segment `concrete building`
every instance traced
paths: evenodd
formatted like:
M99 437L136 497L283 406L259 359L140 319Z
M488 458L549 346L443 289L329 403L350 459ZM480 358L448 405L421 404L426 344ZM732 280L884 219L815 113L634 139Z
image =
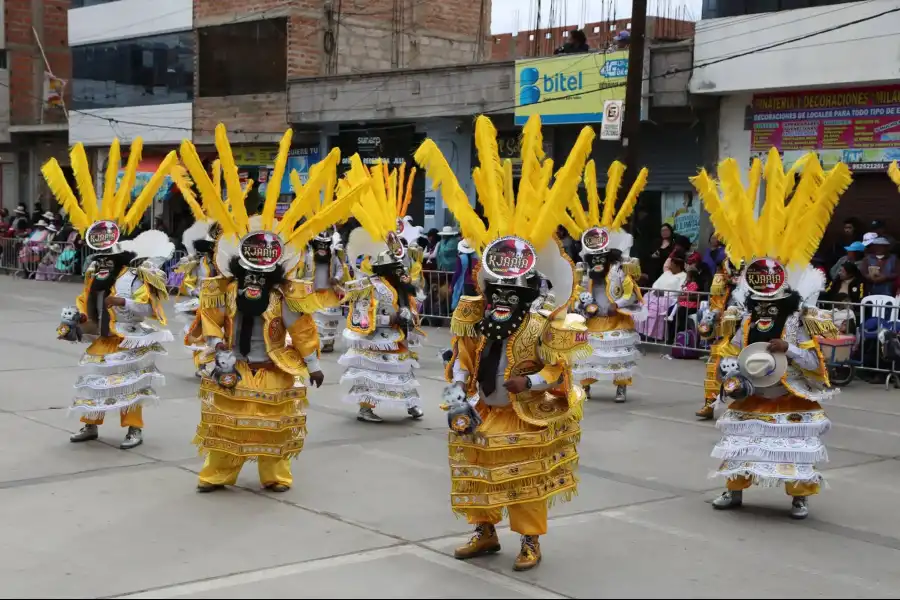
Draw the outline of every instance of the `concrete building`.
M49 73L62 80L70 80L71 64L67 46L66 13L71 0L1 0L0 13L0 203L11 211L19 201L31 207L43 197L44 208L51 206L39 169L46 160L54 156L67 165L67 129L65 113L59 98L58 80L49 78ZM62 99L66 102L70 96L70 90L64 87Z
M719 157L733 157L746 166L773 146L780 148L786 163L813 149L827 166L843 160L853 168L855 181L840 203L830 233L832 242L844 218L856 217L866 222L876 218L885 219L894 235L900 234L900 213L890 208L897 200L897 191L885 174L889 162L900 158L900 78L896 59L900 34L900 0L871 0L753 15L704 20L697 23L690 93L720 100L717 137Z

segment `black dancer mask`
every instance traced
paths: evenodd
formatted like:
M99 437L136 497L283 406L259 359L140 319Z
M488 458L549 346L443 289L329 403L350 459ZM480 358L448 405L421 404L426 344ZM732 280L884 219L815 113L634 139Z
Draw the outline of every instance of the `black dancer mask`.
M284 269L279 264L272 272L261 272L247 270L242 266L238 257L233 257L230 262L229 267L238 282L236 302L237 309L241 316L240 336L238 350L245 356L249 355L252 332L257 317L261 316L268 307L272 290L275 285L282 282L284 278Z
M121 252L113 254L102 254L95 257L93 264L94 274L88 296L87 309L87 315L90 320L99 324L100 334L104 336L109 335L109 317L107 311L98 312L98 306L100 299L105 299L111 292L119 275L137 256L131 252Z
M750 315L749 343L762 342L767 342L773 339L781 337L788 318L799 309L801 301L799 294L792 291L790 294L782 298L772 300L766 299L755 299L751 296L747 302L747 309Z
M604 281L608 273L611 266L620 262L622 258L621 250L613 249L606 252L587 254L584 259L590 280L597 282Z
M485 315L479 326L483 335L491 340L501 340L507 338L518 329L539 294L539 288L487 283L485 296L487 302Z
M332 256L331 241L315 238L311 241L311 245L313 253L313 259L316 264L329 264Z
M406 305L408 296L416 294L416 290L405 267L402 262L397 261L385 264L373 265L372 269L374 275L382 278L397 291L399 305L402 307Z
M204 240L196 240L193 245L194 251L198 254L207 256L211 255L214 249L215 243L213 240Z

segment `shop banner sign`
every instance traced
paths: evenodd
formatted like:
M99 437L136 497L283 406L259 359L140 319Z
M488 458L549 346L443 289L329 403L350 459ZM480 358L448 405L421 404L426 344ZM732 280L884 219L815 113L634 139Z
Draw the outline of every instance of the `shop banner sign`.
M628 68L628 50L607 53L597 52L517 60L515 66L517 104L515 110L515 124L520 126L525 124L531 115L539 114L544 125L599 123L603 121L604 102L608 100L625 100L625 84Z
M816 151L825 168L829 168L838 162L847 163L854 171L885 171L891 162L900 159L900 85L863 88L792 92L758 95L753 98L753 124L751 140L751 150L754 156L762 156L773 146L780 150L788 165L807 152Z
M663 223L669 224L677 234L684 235L694 244L699 243L700 223L700 201L690 192L664 192L662 196L662 217Z

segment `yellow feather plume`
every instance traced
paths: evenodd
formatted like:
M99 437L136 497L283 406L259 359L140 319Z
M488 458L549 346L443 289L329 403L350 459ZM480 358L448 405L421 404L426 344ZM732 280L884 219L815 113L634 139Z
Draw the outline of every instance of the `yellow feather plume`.
M212 169L212 183L216 193L221 199L222 195L222 176L221 163L219 159L215 159L212 164L211 171Z
M568 209L574 221L582 232L590 227L588 219L583 207L580 195L577 193L572 196ZM588 184L585 177L585 186L589 185ZM580 237L581 233L578 234Z
M281 193L282 181L284 176L292 139L293 129L288 129L283 136L280 142L278 153L276 158L272 175L267 183L266 196L261 215L261 225L264 230L268 231L272 230L275 224L275 216L279 197Z
M416 167L411 167L409 174L407 182L406 180L405 192L403 196L403 204L398 214L401 218L406 216L410 204L412 199L412 195L415 176L417 172ZM403 181L401 177L400 189L403 187Z
M514 224L507 222L503 223L504 208L507 204L504 197L503 168L499 153L496 128L488 117L481 115L475 121L475 145L478 157L481 184L478 188L478 199L484 207L488 222L489 233L492 238L504 234Z
M288 242L298 248L304 247L320 232L337 223L347 220L351 214L354 206L359 203L365 193L372 184L371 178L367 180L358 180L353 184L343 187L340 194L326 207L320 210L312 217L299 226L290 238Z
M608 227L612 225L615 215L615 206L618 195L619 188L625 172L625 165L618 161L614 161L610 166L607 173L608 177L601 221L601 226Z
M720 163L718 169L719 182L723 193L723 205L729 220L737 226L736 233L739 237L737 244L752 256L757 254L755 215L748 200L746 191L741 180L740 168L734 159L728 158Z
M102 197L100 204L101 218L104 220L113 220L117 218L115 197L116 195L116 180L121 161L119 140L115 137L111 144L107 160L107 166Z
M459 223L463 237L477 250L483 249L487 242L487 231L483 223L469 202L469 200L445 158L433 140L426 139L416 151L414 158L417 164L424 169L432 184L434 190L440 190L445 204L455 217Z
M116 191L115 198L114 217L116 221L120 221L124 218L136 180L137 172L141 160L143 143L140 137L134 139L130 147L129 155L123 175Z
M339 149L333 148L325 158L310 169L309 178L306 185L302 184L299 175L295 169L291 171L290 176L295 198L275 228L276 233L286 236L292 232L302 217L310 219L325 206L321 204L320 195L324 187L333 182L341 156Z
M190 141L184 140L180 147L180 159L190 173L198 189L206 213L221 226L224 235L230 237L240 237L238 230L225 203L222 198L220 191L216 189L209 175L204 168L194 145ZM213 176L218 169L213 168Z
M588 212L587 219L590 227L600 226L601 222L600 211L600 200L597 185L597 181L596 166L593 160L590 160L585 167L584 182L588 199Z
M230 202L232 219L240 237L249 232L249 218L243 201L241 201L245 193L241 186L238 170L227 135L226 127L220 123L215 129L215 143L222 169L226 192Z
M889 166L888 171L888 176L892 181L898 188L900 191L900 168L898 168L897 161L893 161Z
M689 179L697 191L708 213L715 230L724 241L726 246L726 251L732 263L737 264L753 256L751 251L743 245L743 237L738 229L740 225L732 221L729 213L721 201L718 188L715 181L708 174L705 169L701 169L698 175Z
M640 194L646 186L650 171L646 168L642 168L635 180L626 198L618 212L610 228L614 231L622 229L629 219L635 208Z
M99 213L96 194L85 149L83 145L79 143L73 146L70 152L70 160L78 191L81 198L81 205L86 215L92 222L99 220Z
M169 175L180 191L183 198L190 208L192 215L196 221L202 221L206 220L206 216L196 197L191 180L190 180L186 170L182 165L176 163L172 165Z
M70 186L57 160L53 158L42 166L41 170L49 188L54 195L64 211L68 216L73 226L83 235L92 223L80 206L78 200Z
M829 171L815 193L815 198L811 207L785 230L784 237L793 240L786 256L779 257L787 264L807 265L817 250L840 197L846 190L852 182L852 177L849 169L846 164L839 163Z
M130 233L136 228L147 209L153 201L154 197L163 184L166 177L169 173L173 164L177 162L177 152L171 151L160 164L156 171L151 177L147 184L141 191L127 212L122 223L125 233Z
M758 224L757 234L761 239L761 243L767 248L777 247L782 236L785 225L785 195L786 177L780 155L776 148L772 148L768 156L765 168L765 176L766 188L764 205Z

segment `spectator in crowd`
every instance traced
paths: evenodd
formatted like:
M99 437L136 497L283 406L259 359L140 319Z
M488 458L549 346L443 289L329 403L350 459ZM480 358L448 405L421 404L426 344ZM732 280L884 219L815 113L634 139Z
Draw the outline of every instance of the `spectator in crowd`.
M709 236L708 247L703 251L702 260L708 269L710 273L716 273L720 266L726 255L725 247L715 232Z
M557 55L566 54L586 53L590 51L590 48L586 40L586 36L583 30L573 30L568 33L567 41L560 47L553 52Z
M423 269L429 271L433 271L437 270L437 250L440 237L436 228L431 228L426 235L426 242L424 246L423 261Z
M671 260L673 270L684 269L685 278L682 287L682 293L678 296L677 307L673 317L668 323L667 343L671 345L675 342L676 334L687 329L689 317L697 312L699 304L699 297L700 285L698 279L698 271L691 269L685 269L685 262L678 257Z
M36 225L42 218L43 212L42 206L39 202L34 208L31 215L30 222Z
M822 299L831 302L841 302L860 303L867 292L865 288L864 278L857 263L852 261L845 261L838 270L827 292Z
M892 236L888 234L887 229L885 223L881 220L876 219L872 221L869 227L869 231L875 233L878 237L886 239L888 241L888 245L892 247L896 240Z
M849 245L844 247L845 254L836 261L829 271L830 279L834 280L838 279L839 272L845 263L855 263L858 269L865 254L866 247L861 241L854 241Z
M9 225L11 220L8 209L4 207L0 207L0 222L4 225Z
M685 269L687 273L692 273L700 291L709 291L715 271L711 271L698 251L694 251L689 253L685 259Z
M457 260L458 246L460 239L458 231L450 226L444 226L438 234L440 238L437 249L436 261L438 270L451 272L455 270Z
M828 263L834 265L838 260L846 255L847 247L853 243L862 240L864 231L861 222L855 217L851 217L844 220L841 237L830 246L825 252Z
M894 296L895 281L897 277L897 258L889 253L891 244L888 239L880 236L871 241L868 247L871 253L866 256L863 262L864 269L863 274L869 284L869 293Z
M688 237L680 234L675 234L673 238L673 253L681 254L685 257L690 254L692 243Z
M642 265L642 268L647 274L649 281L655 281L663 274L665 262L673 250L672 245L673 243L674 231L671 225L665 223L661 226L660 233L660 241L655 250L651 253L646 265Z
M450 307L451 311L455 310L460 298L464 295L471 296L476 295L476 286L474 278L474 271L479 259L473 248L468 244L466 240L461 240L458 244L458 255L457 262L452 281L452 294Z
M24 203L19 203L14 211L12 222L12 227L14 231L22 231L27 230L30 226L31 222L28 216L26 207Z

